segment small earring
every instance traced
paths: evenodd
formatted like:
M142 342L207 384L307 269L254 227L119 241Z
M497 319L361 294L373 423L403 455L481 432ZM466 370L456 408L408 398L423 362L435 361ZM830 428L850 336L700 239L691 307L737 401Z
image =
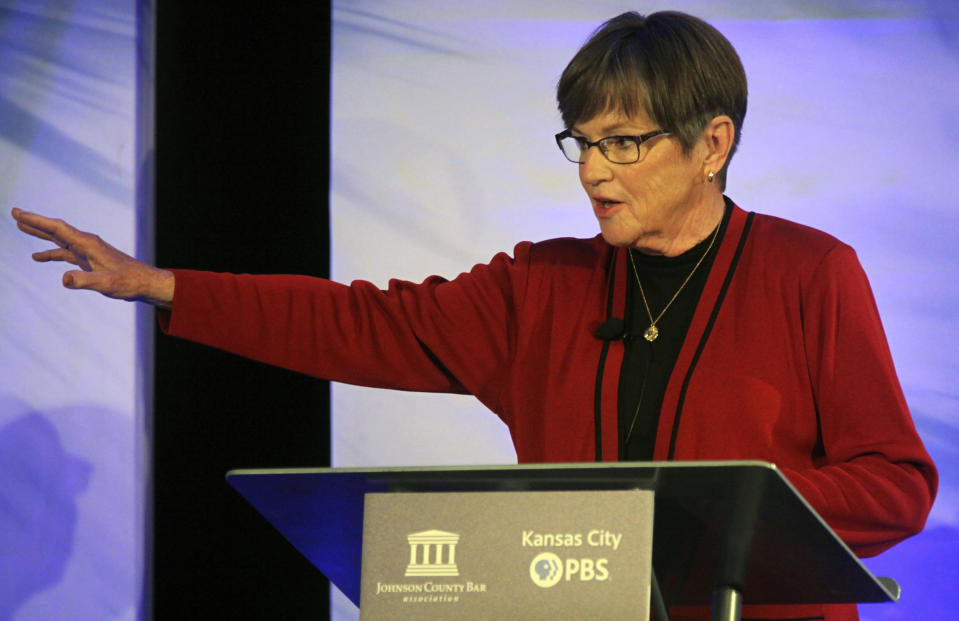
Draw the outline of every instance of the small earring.
M711 171L711 172L708 173L708 182L712 183L714 181L715 173Z

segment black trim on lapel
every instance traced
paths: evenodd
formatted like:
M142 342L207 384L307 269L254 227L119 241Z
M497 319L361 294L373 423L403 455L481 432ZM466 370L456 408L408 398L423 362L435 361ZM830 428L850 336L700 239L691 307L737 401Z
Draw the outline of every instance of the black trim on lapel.
M676 413L674 418L667 460L673 460L676 446L683 407L687 390L693 373L701 354L705 347L736 269L750 231L755 213L750 212L747 216L738 244L714 306L694 355L685 375L678 399Z
M595 462L602 462L602 397L603 379L606 361L611 341L605 338L599 359L594 392L594 412ZM615 282L617 248L613 248L610 261L608 284L608 295L606 311L606 320L613 318L613 305Z

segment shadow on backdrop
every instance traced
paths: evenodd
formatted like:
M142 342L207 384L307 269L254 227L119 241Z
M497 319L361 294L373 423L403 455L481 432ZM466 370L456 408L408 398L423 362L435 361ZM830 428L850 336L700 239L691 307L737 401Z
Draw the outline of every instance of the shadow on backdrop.
M87 486L93 470L90 463L64 451L57 429L42 414L31 412L3 425L0 429L0 621L10 620L20 606L36 593L58 582L62 577L72 550L77 521L77 497Z

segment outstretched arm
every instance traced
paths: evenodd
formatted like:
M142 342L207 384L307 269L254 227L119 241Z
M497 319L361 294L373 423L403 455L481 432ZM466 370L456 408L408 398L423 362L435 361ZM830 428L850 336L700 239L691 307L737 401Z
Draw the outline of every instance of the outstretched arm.
M98 292L110 298L146 302L168 310L172 305L175 280L173 273L146 264L116 249L96 235L78 230L66 222L23 211L15 208L11 212L20 230L35 237L55 243L58 247L34 253L33 258L37 262L64 261L81 269L66 271L63 276L63 286L72 289L85 289Z

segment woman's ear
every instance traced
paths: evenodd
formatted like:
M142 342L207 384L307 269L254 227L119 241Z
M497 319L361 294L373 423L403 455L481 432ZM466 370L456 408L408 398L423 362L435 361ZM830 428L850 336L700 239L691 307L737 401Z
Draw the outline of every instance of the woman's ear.
M735 129L732 119L724 114L712 119L703 130L703 138L706 148L704 163L705 174L712 172L717 174L722 170L728 159L735 135Z

